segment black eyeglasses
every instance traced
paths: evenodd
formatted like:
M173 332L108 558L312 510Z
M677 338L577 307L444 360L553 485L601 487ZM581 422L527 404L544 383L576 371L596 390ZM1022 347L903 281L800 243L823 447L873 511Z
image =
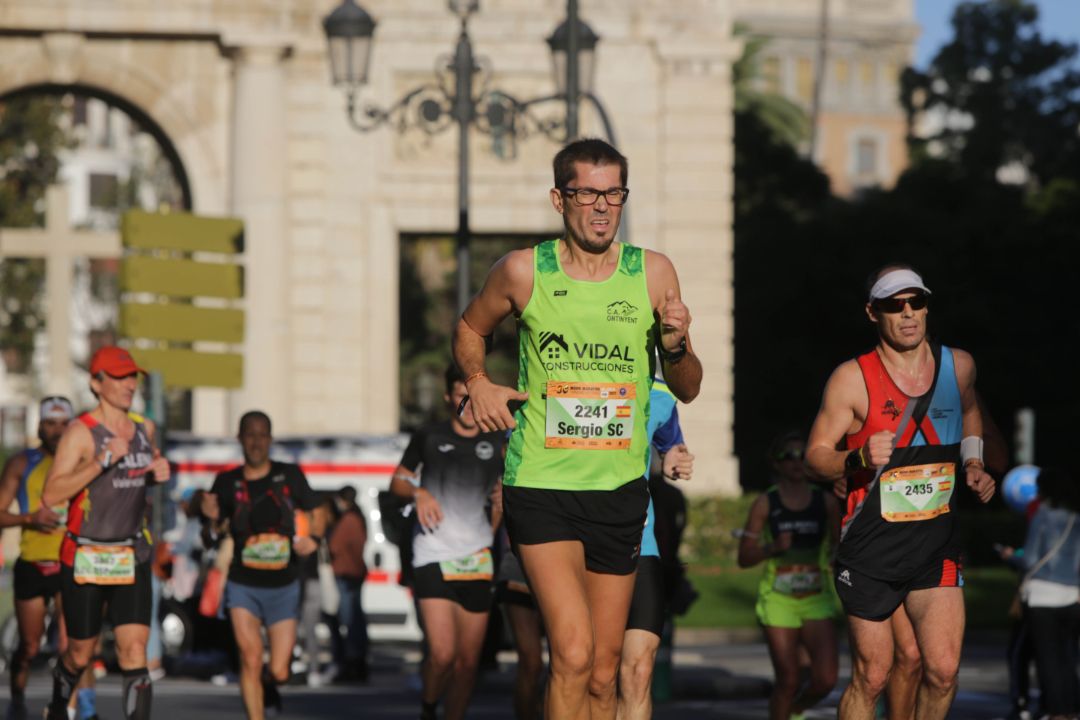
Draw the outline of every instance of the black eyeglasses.
M910 297L905 298L891 297L874 300L870 306L877 311L889 314L899 313L904 310L905 305L909 305L913 311L923 310L928 306L929 296L924 293L918 293Z
M603 196L607 204L613 206L622 206L628 198L629 188L617 187L601 190L589 187L584 188L563 188L562 193L573 198L578 206L590 206L596 203L599 197Z
M775 455L775 459L777 462L781 462L793 460L798 461L802 461L804 457L804 452L801 450L789 450L780 452Z

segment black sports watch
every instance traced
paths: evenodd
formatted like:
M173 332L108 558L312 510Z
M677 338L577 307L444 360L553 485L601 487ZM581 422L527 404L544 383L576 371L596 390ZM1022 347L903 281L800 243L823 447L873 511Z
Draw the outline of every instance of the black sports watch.
M853 450L848 453L845 459L844 466L844 475L849 476L869 467L864 461L863 456L862 447Z
M672 351L666 350L661 342L659 345L659 352L662 360L670 364L674 364L680 361L687 353L687 346L685 336L680 342L676 350Z

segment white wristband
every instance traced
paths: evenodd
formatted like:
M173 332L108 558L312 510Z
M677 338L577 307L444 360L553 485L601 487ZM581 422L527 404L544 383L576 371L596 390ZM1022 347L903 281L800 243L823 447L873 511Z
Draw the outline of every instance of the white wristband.
M961 452L962 460L965 464L970 460L983 461L983 449L984 443L982 438L978 436L967 436L961 442Z

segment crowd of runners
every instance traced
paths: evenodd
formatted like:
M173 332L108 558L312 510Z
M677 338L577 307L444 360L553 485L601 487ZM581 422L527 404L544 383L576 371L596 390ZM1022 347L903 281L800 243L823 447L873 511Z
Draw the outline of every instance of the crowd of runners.
M698 396L705 373L689 336L691 318L672 262L662 254L614 241L629 194L627 159L606 142L588 139L571 142L555 156L550 203L563 220L564 235L500 258L456 325L444 394L449 420L414 432L388 488L416 517L411 545L411 585L425 639L419 718L466 718L493 606L504 606L519 657L512 712L519 720L651 717L651 678L666 619L672 557L662 557L648 475L654 447L666 480L689 481L694 469L676 408ZM879 336L874 348L834 370L810 431L779 434L768 455L775 484L754 501L741 534L738 563L764 566L756 609L777 675L768 710L771 720L797 718L831 692L838 680L837 607L846 615L853 676L841 695L840 718L872 719L882 697L892 720L945 718L955 695L964 625L962 549L956 532L957 501L963 491L989 502L997 487L984 458L984 412L975 390L976 366L971 354L933 342L926 327L931 289L911 266L893 263L871 274L864 311ZM115 630L125 718L151 718L152 678L146 655L152 612L151 537L147 529L147 490L169 479L169 465L155 444L155 424L131 412L141 370L125 350L109 346L95 353L89 370L97 407L77 417L69 400L51 396L40 403L39 446L11 457L0 481L0 526L23 528L14 578L20 644L11 664L11 717L24 717L27 671L40 643L49 602L56 608L61 637L47 719L94 718L92 662L105 617ZM288 681L300 614L303 559L320 549L328 515L298 466L270 460L272 420L254 409L238 421L244 464L220 474L198 504L210 544L227 539L233 549L223 598L239 652L240 699L250 720L281 711L280 685ZM518 320L520 370L516 387L499 385L486 372L485 353L494 329L510 314ZM1055 718L1077 713L1075 673L1048 708ZM1057 576L1063 623L1078 594Z

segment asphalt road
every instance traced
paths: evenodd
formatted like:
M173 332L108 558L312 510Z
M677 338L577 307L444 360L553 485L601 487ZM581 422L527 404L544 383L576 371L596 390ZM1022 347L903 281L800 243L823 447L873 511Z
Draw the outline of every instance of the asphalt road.
M653 716L660 720L684 720L702 718L725 718L736 720L767 717L765 697L771 672L766 649L761 643L722 643L705 635L681 643L674 656L673 700L658 705ZM361 717L372 720L391 720L417 717L419 707L416 670L417 651L405 647L378 647L372 680L366 685L334 685L316 688L306 687L301 678L283 690L284 717L320 719ZM988 720L1005 715L1007 678L1000 644L967 644L960 675L961 690L949 716L966 720ZM168 677L154 685L154 719L161 720L201 718L244 720L237 685L216 686L206 681L180 677ZM510 699L513 677L512 653L501 653L499 668L487 671L481 679L468 717L473 718L512 718ZM111 674L99 683L98 713L106 720L121 719L119 675ZM46 667L35 671L28 694L30 717L39 717L52 689ZM834 718L838 691L808 715L812 718ZM841 685L847 681L848 666L844 651L841 662ZM0 691L0 707L7 707L7 687Z

